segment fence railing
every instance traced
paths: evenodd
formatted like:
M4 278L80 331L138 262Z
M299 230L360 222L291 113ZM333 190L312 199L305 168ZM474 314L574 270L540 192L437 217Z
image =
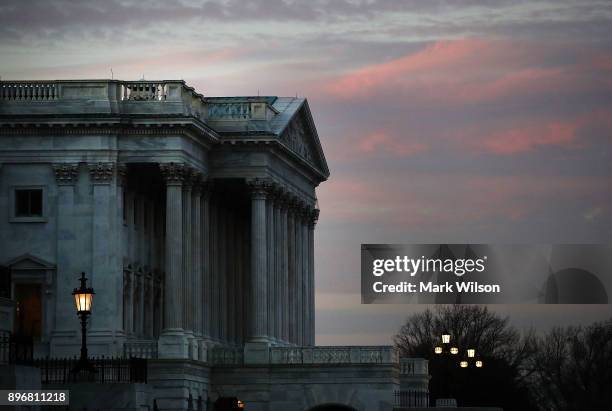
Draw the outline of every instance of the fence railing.
M400 358L400 375L428 375L428 360L421 358Z
M409 408L424 407L429 407L429 391L403 390L401 391L394 391L394 403L395 407Z
M76 358L64 358L60 359L52 358L36 359L32 361L30 365L39 368L41 373L41 384L63 384L81 381L85 380L90 382L103 383L147 383L147 360L138 358L109 358L101 357L89 359L96 371L95 373L90 373L74 372L79 360Z
M16 336L7 331L2 331L0 334L0 364L4 364L9 363L13 364L28 363L32 361L33 357L33 342L32 338Z
M393 347L389 346L319 346L315 347L271 347L270 360L272 364L390 364L398 362L398 353Z

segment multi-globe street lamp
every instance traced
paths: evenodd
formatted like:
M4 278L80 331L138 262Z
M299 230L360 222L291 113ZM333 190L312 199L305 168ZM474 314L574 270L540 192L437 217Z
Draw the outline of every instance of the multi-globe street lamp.
M449 359L459 357L460 349L455 345L451 343L451 335L448 333L443 333L441 337L442 344L435 346L434 351L437 357L441 357L445 359L446 376L445 393L446 397L451 397L450 381L451 371L449 368ZM466 357L460 360L458 364L460 368L466 368L473 366L477 368L481 368L484 366L484 362L476 356L476 349L472 348L468 348L466 351ZM456 406L456 400L452 398L446 398L437 400L440 406Z

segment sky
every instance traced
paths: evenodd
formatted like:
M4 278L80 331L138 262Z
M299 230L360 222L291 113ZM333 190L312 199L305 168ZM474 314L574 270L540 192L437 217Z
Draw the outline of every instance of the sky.
M427 307L411 305L360 305L360 243L609 243L612 230L612 1L504 1L327 0L131 1L47 1L3 0L0 4L0 75L3 80L103 78L136 79L182 79L207 96L250 95L307 96L332 176L317 189L321 215L316 232L316 343L322 345L388 344L408 315ZM554 325L588 323L612 316L612 306L491 306L515 325L545 330Z

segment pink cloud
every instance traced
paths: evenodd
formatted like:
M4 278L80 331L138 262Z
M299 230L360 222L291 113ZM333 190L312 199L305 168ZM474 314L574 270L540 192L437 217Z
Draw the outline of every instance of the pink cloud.
M409 99L418 104L462 104L499 101L512 96L523 96L538 93L570 93L577 90L594 89L606 85L605 75L611 71L608 57L588 57L575 63L559 63L553 66L542 65L549 58L554 61L559 52L558 48L536 43L512 42L505 40L464 39L466 40L438 41L419 51L390 61L372 64L344 74L323 84L323 92L337 99L364 99L379 95L393 94L403 99ZM583 76L586 69L604 74L600 76ZM584 50L583 55L596 55L597 51Z
M571 147L576 145L576 131L579 124L556 122L554 123L523 128L517 128L499 132L485 139L483 143L486 150L496 154L508 155L530 151L541 146L550 146Z
M427 145L417 142L406 141L382 131L378 131L361 138L356 145L356 150L360 153L366 154L373 153L384 153L393 156L403 157L413 155L427 150Z

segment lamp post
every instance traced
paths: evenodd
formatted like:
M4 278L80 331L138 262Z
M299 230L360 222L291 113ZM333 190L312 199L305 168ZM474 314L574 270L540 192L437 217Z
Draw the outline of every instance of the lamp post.
M91 312L94 292L93 288L85 286L87 279L82 271L80 281L80 287L74 289L72 294L74 298L77 314L80 318L81 322L81 330L82 334L80 358L76 366L73 371L75 374L81 371L88 371L93 373L97 372L92 364L88 361L86 336L87 326L87 319Z
M450 379L450 371L449 366L450 358L458 355L459 351L458 347L451 344L451 335L448 333L443 333L441 337L442 344L435 347L434 352L439 358L444 358L445 375L446 373L445 384L445 395L448 397L444 399L438 399L437 403L442 406L451 406L456 405L456 400L452 398Z
M446 333L441 336L442 345L439 345L434 348L434 352L437 356L445 358L446 380L446 396L451 397L452 395L450 388L450 378L451 372L448 365L449 361L448 359L453 356L458 357L459 351L460 351L458 347L451 344L451 334ZM466 357L459 361L458 365L462 369L473 367L480 368L484 367L484 362L476 356L476 349L472 348L468 348L466 351ZM437 400L440 406L456 406L456 400L451 398Z

